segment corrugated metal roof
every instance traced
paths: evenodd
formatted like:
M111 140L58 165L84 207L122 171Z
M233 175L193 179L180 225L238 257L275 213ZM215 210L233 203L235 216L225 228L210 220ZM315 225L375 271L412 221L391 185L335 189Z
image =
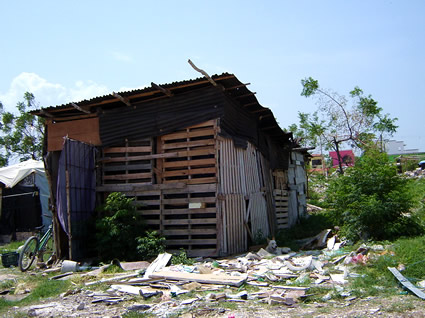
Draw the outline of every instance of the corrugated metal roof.
M142 104L156 100L169 98L163 91L159 89L152 83L151 87L129 91L119 92L119 98L112 93L107 95L92 98L87 100L39 109L30 113L57 121L70 120L76 118L96 116L103 112L128 107L125 102L138 107ZM232 74L226 73L219 75L213 75L211 77L234 103L257 118L259 123L258 127L273 139L282 142L282 139L287 140L292 138L292 134L283 131L279 126L271 110L260 105L254 93L252 92ZM206 87L210 87L213 85L204 77L158 85L162 88L172 93L174 96Z

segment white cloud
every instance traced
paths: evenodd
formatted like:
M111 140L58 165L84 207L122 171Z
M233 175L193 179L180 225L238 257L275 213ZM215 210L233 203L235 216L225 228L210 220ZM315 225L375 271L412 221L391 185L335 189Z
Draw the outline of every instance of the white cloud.
M9 89L5 92L0 92L0 100L4 106L9 111L13 111L17 103L18 102L23 100L23 96L25 92L29 92L33 93L40 107L45 107L58 105L71 102L77 102L85 99L89 99L111 93L110 90L105 86L90 80L86 81L76 81L73 87L68 88L58 83L52 83L36 74L24 72L14 78L11 83Z
M115 51L110 53L115 60L119 61L124 62L133 62L133 58L131 56L121 52Z

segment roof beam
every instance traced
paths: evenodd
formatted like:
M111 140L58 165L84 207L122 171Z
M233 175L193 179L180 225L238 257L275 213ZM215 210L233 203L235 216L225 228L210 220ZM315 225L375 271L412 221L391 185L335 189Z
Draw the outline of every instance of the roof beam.
M188 62L192 67L193 68L198 72L199 72L205 76L212 85L217 87L218 85L204 70L200 69L197 67L195 65L189 58L188 61Z
M54 117L52 114L43 109L41 109L40 112L41 114L47 117L52 118Z
M225 90L230 90L237 89L243 87L245 87L251 84L252 83L245 83L247 84L242 84L230 87L225 88Z
M254 105L259 105L259 103L257 102L251 102L253 103L249 103L242 105L245 107L253 106Z
M173 95L173 93L168 89L162 87L158 85L153 82L151 82L151 86L162 92L164 94L168 96L168 97L172 97Z
M255 95L257 93L255 92L250 92L250 93L238 96L235 96L235 98L243 98Z
M117 98L122 102L128 106L130 107L132 106L128 98L126 98L122 96L117 93L113 92L112 95Z
M91 114L91 112L87 110L82 108L76 104L75 103L71 103L72 106L78 110L85 113L90 114Z

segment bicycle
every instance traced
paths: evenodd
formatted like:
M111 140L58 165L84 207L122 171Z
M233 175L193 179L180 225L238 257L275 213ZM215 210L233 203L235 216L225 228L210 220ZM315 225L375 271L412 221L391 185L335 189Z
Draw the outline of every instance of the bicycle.
M41 237L41 231L38 236L32 236L28 238L19 254L18 265L21 271L24 272L30 268L34 261L37 256L37 261L45 264L53 260L54 260L54 254L53 229L53 225L50 225L45 233ZM41 227L36 229L41 229Z

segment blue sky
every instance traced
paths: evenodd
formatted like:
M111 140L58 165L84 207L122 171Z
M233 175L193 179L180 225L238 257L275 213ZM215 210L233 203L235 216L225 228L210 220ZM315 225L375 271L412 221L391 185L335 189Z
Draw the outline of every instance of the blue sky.
M34 93L41 106L46 107L120 91L143 87L153 82L160 84L200 77L187 62L189 58L199 67L211 74L233 73L253 91L262 105L271 108L282 128L298 122L297 112L314 112L317 107L314 100L301 97L301 79L310 76L318 80L322 88L330 88L345 95L357 85L373 96L386 113L398 118L399 130L392 138L405 141L407 148L418 148L425 152L425 139L423 135L423 119L425 75L425 1L387 1L383 0L365 1L306 1L114 1L0 1L0 100L8 110L12 110L27 90Z

